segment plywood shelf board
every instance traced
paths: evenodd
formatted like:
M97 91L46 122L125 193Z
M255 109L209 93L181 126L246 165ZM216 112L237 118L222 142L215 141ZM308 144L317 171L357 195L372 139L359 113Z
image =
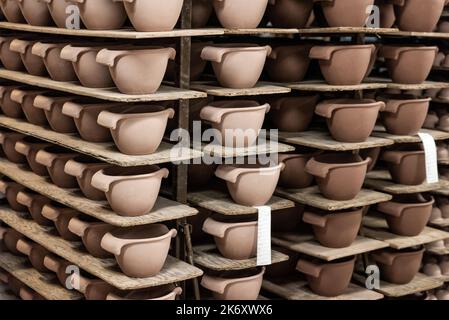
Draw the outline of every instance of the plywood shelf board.
M230 216L247 215L257 214L258 212L257 208L244 206L235 203L227 193L213 190L208 190L206 191L192 192L188 194L188 200L190 204L224 215ZM273 196L269 202L265 205L270 206L272 211L287 209L295 207L295 203L292 201Z
M412 136L404 136L394 135L386 132L385 128L380 126L376 126L375 130L372 135L381 138L392 140L397 144L402 143L418 143L423 142L418 135ZM426 133L432 136L436 141L447 140L449 139L449 132L439 131L441 130L425 129L421 129L420 132L422 133Z
M275 192L278 196L286 198L295 202L328 211L335 211L348 209L358 207L362 207L391 200L392 196L387 194L367 189L362 190L355 199L347 201L338 201L326 199L320 192L318 186L301 189L286 189L278 187Z
M147 278L132 278L123 274L118 267L115 259L98 259L93 257L82 249L82 244L77 242L69 242L48 232L48 228L43 228L33 221L24 218L24 214L18 213L3 207L0 211L0 220L37 243L54 253L93 275L105 281L115 287L122 290L131 290L147 288L167 284L183 281L201 276L203 272L197 268L170 256L169 255L164 266L160 273L155 276Z
M281 85L264 82L258 82L254 88L241 89L223 88L219 84L211 82L193 82L191 85L191 89L201 91L211 96L224 97L254 96L260 95L283 94L290 93L291 89Z
M11 163L4 159L0 159L0 173L36 192L48 197L53 200L88 215L115 226L126 227L149 224L173 220L196 215L198 211L193 208L165 198L159 197L152 212L147 215L139 217L126 217L120 216L110 209L109 205L104 201L95 201L85 198L78 189L62 189L52 184L47 178L38 176L31 171L27 171L26 167Z
M194 260L195 264L208 269L216 271L237 270L242 270L257 267L257 258L248 259L244 260L234 260L228 259L222 256L218 251L215 245L203 245L194 247ZM290 258L286 255L272 249L272 264L280 263L289 259Z
M432 248L434 249L428 248L426 246L426 252L436 255L441 256L449 255L449 247L443 248L437 248L439 249Z
M47 300L78 300L84 298L78 292L64 288L61 285L54 274L43 274L31 267L27 258L16 256L7 252L0 252L0 267L28 286Z
M203 144L201 148L192 147L197 151L201 151L203 154L207 154L211 157L226 158L243 157L259 155L264 154L273 154L289 152L296 150L293 146L287 145L283 143L272 142L268 141L269 142L254 145L250 147L244 148L239 148L225 147L221 145L213 144Z
M6 79L43 88L51 89L78 95L105 100L119 102L140 102L163 101L168 101L172 100L206 98L207 94L197 91L176 88L162 85L157 92L153 94L137 95L129 95L121 93L115 88L107 88L101 89L84 87L78 83L74 82L61 82L52 80L48 78L31 75L21 72L0 69L0 78Z
M306 91L329 92L356 91L363 90L370 90L385 89L388 87L386 83L378 82L368 82L357 85L331 85L327 84L324 80L308 80L303 82L293 83L289 83L281 84L293 90L300 91Z
M443 39L448 39L449 37L449 33L435 32L420 32L400 31L393 31L391 32L387 32L383 35L389 36L400 37L417 37Z
M449 227L449 218L445 219L443 219L431 221L429 221L429 225L435 227L440 228L444 228Z

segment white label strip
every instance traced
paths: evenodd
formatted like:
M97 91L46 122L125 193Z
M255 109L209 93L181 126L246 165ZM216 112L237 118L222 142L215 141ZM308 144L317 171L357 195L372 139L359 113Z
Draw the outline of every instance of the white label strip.
M264 266L272 264L271 249L271 208L267 206L262 206L260 207L256 207L258 210L258 230L257 253L257 266Z
M437 157L437 149L436 144L434 138L430 134L424 133L419 133L419 136L424 146L426 167L427 183L435 183L439 182L438 164Z

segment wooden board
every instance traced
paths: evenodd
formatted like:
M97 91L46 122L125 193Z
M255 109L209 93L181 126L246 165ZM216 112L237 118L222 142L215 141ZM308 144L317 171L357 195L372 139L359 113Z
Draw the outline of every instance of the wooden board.
M329 211L334 211L366 206L391 200L392 196L372 190L364 189L361 191L355 199L347 201L338 201L326 199L320 192L317 186L303 189L291 189L277 188L275 193L279 196L283 197L298 203Z
M442 188L437 190L432 190L432 194L440 196L449 196L449 183L446 181L441 180L443 184L445 184L446 185Z
M272 236L272 240L273 244L286 248L293 251L301 253L327 261L332 261L347 257L353 256L385 248L389 246L387 243L380 241L363 237L358 237L350 247L337 249L324 247L315 240L308 240L304 241L304 236L296 233L286 233L282 234L276 234Z
M237 148L225 147L221 145L213 144L203 144L201 148L197 148L197 150L212 157L223 158L228 158L245 157L259 155L267 155L290 152L296 150L292 146L281 143L273 143L268 142L259 144L246 148ZM196 148L194 145L193 147L195 150Z
M410 283L403 285L399 285L393 284L383 281L380 282L380 288L375 290L380 293L388 297L396 298L411 295L417 293L424 292L433 289L437 288L443 285L442 281L425 275L420 273L418 273L416 277ZM358 282L364 284L366 280L364 276L356 274L352 277Z
M181 161L203 157L201 151L184 148L175 151L172 144L163 141L157 151L153 154L141 156L132 156L121 153L116 147L114 143L96 143L88 142L82 139L78 135L72 134L62 134L54 131L47 127L43 127L31 124L23 120L14 119L0 114L0 126L38 138L67 148L87 155L108 163L125 167L159 164L163 163Z
M85 252L81 243L75 242L68 242L59 237L54 235L49 228L43 228L33 221L23 218L24 215L2 207L0 210L0 220L37 243L59 256L78 266L82 269L103 280L115 287L122 290L130 290L147 288L167 284L183 281L201 276L203 272L197 268L170 256L169 255L164 266L160 273L155 276L147 278L132 278L123 274L118 267L115 259L98 259Z
M437 249L431 249L427 247L426 248L426 252L436 255L441 256L449 255L449 247L445 248Z
M264 35L266 34L279 35L299 34L299 29L293 28L276 28L269 27L265 28L243 29L223 29L224 34L227 35Z
M422 245L449 238L449 233L434 228L426 227L420 235L413 237L402 236L394 234L389 231L387 223L385 219L373 216L365 216L363 222L364 227L362 228L363 234L367 237L386 242L391 248L399 250Z
M444 219L433 221L429 221L429 225L435 227L440 228L444 228L449 227L449 217L448 219Z
M363 149L393 145L394 141L387 139L375 137L369 137L367 141L360 143L344 143L334 140L328 132L320 131L309 131L305 132L298 132L294 133L290 132L279 132L278 139L282 142L323 150L336 151L347 151Z
M391 140L398 144L401 143L418 143L423 142L418 135L414 136L400 136L387 133L385 128L378 125L372 135L378 137ZM426 133L431 135L436 141L445 140L449 140L449 133L447 132L437 130L425 129L421 129L420 133Z
M310 80L296 83L290 83L282 84L293 90L302 91L332 92L353 91L366 90L370 90L385 89L388 87L386 83L377 82L368 82L357 85L331 85L327 84L324 80Z
M78 300L84 297L76 291L66 289L59 283L54 274L43 274L31 267L27 258L16 256L10 253L4 252L0 252L0 267L9 273L48 300Z
M30 189L43 195L55 201L77 210L83 213L115 226L126 227L156 223L166 221L174 220L190 216L196 215L198 211L193 208L165 198L159 197L152 212L147 215L139 217L126 217L120 216L110 209L109 205L104 201L95 201L85 198L78 189L62 189L52 184L47 178L41 177L25 169L26 167L17 165L0 158L0 172L6 176Z
M440 189L448 183L442 180L437 183L430 184L426 183L420 185L414 186L396 184L391 180L391 176L388 171L384 171L377 170L368 173L365 182L365 187L396 195L399 194L410 194L415 193L428 192Z
M202 92L176 88L162 85L156 93L143 95L129 95L121 93L115 88L107 88L101 89L84 87L78 83L74 82L61 82L52 80L48 78L31 75L21 72L0 69L0 78L16 81L21 83L35 86L43 88L51 89L74 94L89 97L110 101L123 102L141 102L162 101L166 101L184 99L189 99L204 98L208 95Z
M390 83L389 82L387 87L390 89L411 90L421 90L436 89L440 89L449 88L449 83L445 82L444 82L425 81L427 82L425 82L421 84L406 84Z
M420 32L400 31L394 31L390 32L387 32L383 34L387 36L402 37L417 37L443 39L448 39L449 37L449 33L435 32Z
M242 270L257 267L257 258L248 259L244 260L234 260L228 259L222 256L218 251L215 245L214 244L210 245L203 245L194 247L194 260L195 264L208 269L217 271L236 270ZM272 264L274 264L285 261L289 260L288 256L279 252L272 250Z
M191 205L197 206L211 211L217 213L229 216L246 215L257 214L258 210L253 207L249 207L241 205L235 203L230 196L226 193L214 190L192 192L188 194L188 200ZM295 203L292 201L273 196L269 202L265 205L270 206L272 211L287 209L295 207Z
M291 300L379 300L383 298L383 295L351 283L345 293L336 297L326 297L320 296L312 292L309 288L306 281L303 280L298 277L291 277L284 279L267 279L263 280L262 289L274 294L275 294L284 299Z
M221 28L189 29L176 29L171 31L155 32L138 32L131 28L127 29L111 30L98 30L76 29L69 29L53 27L40 26L36 26L20 23L13 23L2 21L0 24L0 28L5 29L29 32L51 34L68 36L87 37L112 38L127 39L143 39L164 38L183 37L202 36L223 35L225 31Z
M381 34L395 32L400 30L393 28L382 28L360 27L325 27L321 28L307 28L299 29L299 34Z
M252 96L262 95L281 94L290 93L292 89L290 89L285 86L263 82L259 82L254 88L242 89L223 88L219 84L215 83L207 82L194 82L190 85L192 89L204 92L208 95L212 96L225 97Z

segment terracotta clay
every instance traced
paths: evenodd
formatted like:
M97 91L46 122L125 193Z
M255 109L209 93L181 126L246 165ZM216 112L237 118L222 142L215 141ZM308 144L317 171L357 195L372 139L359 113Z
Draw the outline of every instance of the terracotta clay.
M270 111L270 116L271 120L275 126L277 128L281 131L288 132L302 132L307 130L311 124L319 97L317 96L301 96L299 97L285 97L275 98L270 101L271 110Z
M175 238L177 233L176 229L169 230L165 225L159 224L152 224L154 225L141 226L128 229L116 230L105 234L101 242L101 247L105 250L115 255L121 270L127 275L131 277L142 278L150 277L158 274L164 265L170 246L171 238Z
M358 156L350 154L338 153L330 153L316 156L307 162L306 169L307 172L315 177L321 193L328 199L342 201L354 199L362 189L368 167L371 161L370 158L363 160Z
M153 208L158 196L162 179L167 178L169 174L168 169L161 169L156 166L148 166L144 167L124 168L113 167L104 169L94 174L92 178L92 186L105 193L109 203L114 211L118 214L124 216L142 216L150 213Z
M314 1L312 0L269 0L268 10L267 11L269 20L270 20L274 27L283 28L304 28L311 17Z
M17 249L17 244L20 239L24 239L25 237L20 233L13 229L7 229L1 234L3 242L3 243L8 250L10 252L16 255L20 255L21 254Z
M428 111L431 98L419 99L412 99L405 97L393 97L386 98L386 106L381 115L382 122L389 133L396 135L415 135L422 129Z
M360 150L360 152L359 153L363 160L369 157L371 160L371 162L368 167L368 172L372 171L375 168L379 158L380 157L381 149L380 147L375 147L377 148L372 148Z
M142 32L172 31L175 26L181 13L183 5L183 0L114 0L118 2L123 2L128 16L135 29Z
M385 58L387 67L393 82L405 84L421 84L426 80L432 68L435 57L438 52L438 47L411 47L389 46L382 46L379 52L379 56Z
M429 220L434 202L434 198L430 197L426 198L419 194L414 195L404 195L395 197L392 201L382 203L377 206L377 210L387 215L386 216L389 227L392 232L399 235L412 237L413 236L417 236L423 231Z
M78 132L73 118L65 115L62 112L63 107L66 102L72 101L76 99L76 97L67 95L63 96L59 95L59 93L54 94L52 93L46 93L42 94L36 95L33 105L36 108L44 111L45 115L50 126L54 131L61 133L73 133Z
M211 16L213 9L212 2L208 0L193 0L192 7L192 28L204 28L209 20Z
M51 78L56 81L70 82L78 80L77 76L73 67L72 63L68 61L61 58L60 56L62 49L67 45L62 43L42 42L36 42L32 48L32 54L36 55L42 59ZM55 2L56 0L44 0ZM66 1L64 0L58 0L60 1Z
M275 47L269 56L266 63L266 69L271 80L278 82L298 82L303 81L310 64L309 54L311 47L310 45L297 45L293 46L281 46ZM292 1L297 3L301 3L304 1Z
M24 71L25 67L23 64L20 54L10 49L11 42L17 38L14 37L0 36L0 59L3 65L7 70L18 71Z
M305 274L309 285L313 292L319 295L327 297L334 297L343 294L347 289L350 283L353 274L355 262L355 257L353 258L349 258L335 262L328 263L324 262L316 262L300 259L297 265L297 270Z
M229 165L220 165L215 173L218 178L225 180L231 196L236 203L246 206L263 206L270 200L276 188L281 173L286 166L282 163L276 166L264 167L256 165L243 165L239 166Z
M29 166L34 173L40 176L47 176L48 172L46 167L36 162L36 156L38 152L42 149L49 147L51 144L35 138L28 136L21 140L16 142L15 146L15 150L26 157Z
M433 111L429 111L424 122L423 127L424 128L431 129L435 129L437 126L439 122L439 118L436 112Z
M92 223L86 222L82 220L77 217L74 217L69 220L68 228L72 233L77 235L81 238L86 249L92 256L99 258L109 258L112 254L101 248L101 241L103 237L106 233L111 232L117 228L113 226L105 223L100 222Z
M69 280L68 278L72 275L66 272L72 268L69 268L74 266L69 262L58 258L50 254L44 257L44 266L49 270L50 270L55 273L60 283L63 287L66 287Z
M75 188L78 186L77 181L73 176L67 175L64 171L65 164L70 160L77 157L79 155L72 151L56 146L52 146L42 149L37 153L36 158L37 163L46 166L50 177L53 183L57 186L61 188Z
M21 23L25 22L25 18L24 18L20 9L19 4L17 0L1 0L0 3L1 9L7 21L13 23Z
M201 284L203 287L211 291L215 300L257 300L261 289L265 267L260 270L242 271L228 275L221 275L217 276L207 275L207 274L202 277Z
M115 50L103 49L97 54L96 61L99 63L108 66L113 80L120 92L127 94L150 94L154 93L159 89L167 68L168 60L174 60L177 52L172 48L162 48L163 49ZM142 0L134 0L139 2Z
M299 259L300 254L292 251L281 247L273 246L273 250L277 251L289 256L289 260L267 266L266 272L266 276L271 279L272 278L276 278L280 279L285 278L292 274L296 274L296 266Z
M171 301L176 300L176 297L182 295L182 289L179 287L177 287L173 285L168 285L160 287L149 288L149 289L133 291L125 295L124 297L111 294L107 297L107 300L140 300L138 301L147 300L152 300Z
M250 88L254 87L262 74L266 59L271 53L271 47L267 46L263 47L256 46L250 47L229 46L223 47L216 47L208 46L203 49L201 56L203 60L211 61L214 72L220 84L224 87L239 89ZM236 0L240 2L242 0Z
M81 137L85 140L91 142L108 142L113 140L109 129L102 126L97 123L98 115L104 111L115 112L123 111L127 106L122 103L107 103L99 101L89 101L80 99L82 100L72 100L64 103L62 109L62 114L72 118Z
M47 5L44 1L38 0L16 0L25 19L28 24L36 26L47 26L52 24L52 19Z
M423 267L423 268L422 272L427 275L431 277L441 277L442 275L442 271L438 264L434 263L426 263Z
M367 140L373 131L380 111L384 110L385 106L385 102L378 102L374 100L367 99L363 100L343 99L336 99L332 100L326 100L318 104L316 108L315 113L323 117L327 120L328 127L331 134L334 139L341 142L350 142L354 143L359 142L363 142Z
M201 58L201 54L204 47L208 46L213 44L213 42L198 42L192 41L191 47L190 66L190 76L191 80L199 80L204 73L207 66L207 62ZM169 60L165 76L166 80L170 81L174 81L177 77L177 73L178 71L177 66L175 61ZM199 0L202 1L206 1L209 3L211 2L208 0ZM174 44L172 48L177 48Z
M381 279L394 284L406 284L411 282L419 271L423 257L424 249L414 250L412 249L400 251L395 251L391 249L386 249L382 251L370 254L373 260L379 265L381 272Z
M68 0L68 2L76 4L79 7L80 17L87 29L96 30L111 30L120 29L124 24L127 18L127 16L123 4L118 1L110 0ZM97 13L99 12L103 13L100 15Z
M377 48L373 45L341 45L337 46L316 46L311 48L309 56L310 58L319 60L321 72L328 84L335 85L357 85L361 83L367 74L372 58L372 54Z
M11 162L15 163L20 164L26 163L27 161L26 157L15 150L15 146L17 142L25 138L26 136L22 134L13 132L0 132L0 143L5 154L7 159Z
M159 148L166 130L168 119L172 119L175 114L174 109L170 108L164 109L163 107L142 105L129 108L119 113L114 110L107 110L100 112L97 121L99 125L110 130L112 136L117 147L122 153L130 155L145 155L154 153Z
M33 290L25 286L21 288L19 292L19 297L24 301L33 301L46 300L45 298L38 293Z
M54 222L54 224L59 235L65 240L69 241L73 241L78 240L77 234L71 232L68 227L70 220L75 217L77 217L81 214L79 212L71 208L66 207L58 204L53 203L51 204L45 204L42 209L42 215L48 219Z
M32 48L37 41L37 40L18 39L14 39L10 44L10 50L20 55L23 64L27 72L32 75L39 76L47 76L48 74L43 59L37 56L32 53Z
M431 222L438 222L443 220L442 215L442 213L440 209L436 207L433 207L431 212L431 216L429 220Z
M357 237L362 223L363 212L363 208L355 210L329 213L325 212L313 212L309 210L304 211L303 221L308 224L312 225L314 233L316 238L323 246L333 248L345 248L351 246Z
M21 108L28 122L32 124L43 126L47 125L48 123L44 110L34 107L34 101L37 95L43 95L47 91L39 90L14 89L10 95L11 100L22 106Z
M215 136L216 141L227 147L240 148L245 148L254 145L256 142L265 119L265 114L269 112L270 108L269 104L260 105L257 101L243 100L235 100L231 101L219 101L211 103L207 106L201 109L200 115L201 119L211 124L220 134Z
M67 28L66 22L69 15L67 12L67 7L71 5L73 5L67 1L69 0L42 0L42 1L47 3L51 16L57 27L62 28Z
M442 64L446 57L446 55L445 53L440 51L436 56L433 64L434 66L438 67L442 66Z
M65 165L64 170L66 174L76 177L79 186L81 191L85 197L92 200L99 201L106 200L106 196L105 193L93 187L91 182L94 174L99 171L106 168L112 167L111 165L104 163L86 156L80 156L75 158L68 161Z
M285 164L285 168L281 173L279 181L279 185L285 188L292 189L300 189L308 187L312 185L314 178L313 176L306 172L305 168L307 163L316 153L312 153L296 153L280 154L278 158L280 163L281 162Z
M7 201L11 208L16 211L21 212L26 210L27 208L19 203L18 201L17 203L17 195L20 191L24 191L26 188L23 186L15 182L2 179L4 180L0 180L0 192L5 195Z
M257 28L262 20L268 4L268 0L212 0L216 14L222 26L229 29L250 29Z
M29 191L22 190L17 195L17 202L27 208L30 214L34 221L43 226L52 226L52 221L51 221L42 215L42 209L44 205L52 203L50 202L52 201L48 198L39 194Z
M16 245L17 250L28 257L32 265L37 271L42 272L48 272L48 269L43 265L44 257L51 253L46 249L40 245L31 243L21 238Z
M202 230L206 233L214 236L215 242L220 253L226 258L234 260L246 260L255 257L257 250L257 231L258 225L257 221L229 223L231 222L222 222L209 217L204 223Z
M396 7L397 20L397 24L400 30L406 31L425 32L432 32L435 28L442 14L445 4L445 0L430 0L425 2L418 0L392 0Z
M16 90L16 89L20 88L20 86L14 85L8 86L4 86L0 85L0 103L1 111L7 116L13 118L19 119L24 117L24 114L20 104L13 100L11 96L12 91Z
M371 12L366 9L374 4L374 0L333 0L329 1L325 0L317 0L321 5L322 10L326 20L330 27L364 27Z
M391 1L387 0L376 0L375 3L379 8L380 10L380 28L391 28L393 27L396 20L396 15L394 5Z
M419 185L425 182L426 178L425 153L421 146L408 145L385 151L381 154L381 159L387 162L390 173L395 183L406 185Z

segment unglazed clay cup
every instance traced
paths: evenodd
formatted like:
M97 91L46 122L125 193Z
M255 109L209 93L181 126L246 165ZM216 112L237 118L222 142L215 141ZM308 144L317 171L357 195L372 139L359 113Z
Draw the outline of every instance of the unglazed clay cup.
M44 266L49 270L55 273L57 277L58 280L63 287L67 287L67 281L69 281L69 277L71 276L67 271L70 266L74 266L70 262L60 259L50 254L44 257Z
M397 24L400 30L406 31L425 32L433 32L443 12L445 4L445 0L430 0L425 2L425 3L419 0L393 0L394 5L396 6Z
M36 26L48 26L52 24L52 19L47 5L44 1L38 0L16 0L25 19L28 24Z
M244 165L240 166L228 165L223 165L219 166L215 173L216 176L226 182L230 195L236 203L246 206L263 206L270 200L273 195L279 180L280 175L286 166L282 163L276 166L264 167L256 165Z
M76 188L78 185L76 178L69 175L65 173L64 169L67 162L72 159L76 158L79 154L61 147L55 146L51 146L40 150L37 152L36 159L37 163L44 165L47 169L52 182L57 186L61 188Z
M111 30L120 29L124 24L127 18L124 6L120 1L110 0L68 0L68 2L78 5L80 17L87 29L94 30ZM101 12L101 14L97 13Z
M148 166L144 167L124 168L113 167L104 169L94 174L92 178L92 186L105 193L108 201L114 211L119 215L132 217L145 215L150 213L156 202L160 189L162 179L167 178L169 174L168 169L161 169L156 166Z
M207 24L211 16L213 9L212 2L208 0L193 0L192 5L192 28L204 28Z
M211 61L214 72L220 84L224 87L238 89L251 88L255 86L261 75L267 58L271 53L272 48L268 46L262 47L257 46L247 47L240 47L230 45L226 47L208 46L203 49L201 56L203 60Z
M408 185L419 185L425 182L426 178L425 153L420 146L411 145L384 151L381 156L381 160L385 161L388 165L388 168L394 182L399 184Z
M32 48L37 41L38 40L14 39L10 44L10 50L19 54L21 58L27 72L32 75L37 76L47 76L48 74L44 62L42 58L37 56L32 53Z
M277 128L281 131L288 132L302 132L307 130L312 122L319 96L301 96L297 97L283 97L271 99L269 102L271 107L270 112L270 116L271 120L275 126Z
M330 27L364 27L371 12L368 8L374 4L374 0L314 0L320 3L326 20Z
M303 81L306 74L309 68L310 62L309 54L311 46L309 45L295 45L293 46L279 46L274 48L268 58L265 66L269 76L273 81L286 83L291 82L298 82Z
M17 0L1 0L0 2L0 6L5 17L8 22L15 23L24 23L25 19L20 9L19 4Z
M49 271L43 264L44 259L50 252L46 249L40 245L29 242L21 238L16 245L17 250L28 257L32 265L36 270L40 272L45 273Z
M169 230L165 225L159 224L142 226L126 229L116 230L105 234L101 242L101 247L105 250L115 255L118 264L123 273L130 277L141 278L151 277L159 273L164 266L170 246L171 238L176 237L177 233L176 229Z
M229 29L256 29L262 20L268 4L268 0L212 0L215 12L222 26Z
M166 71L169 60L174 60L176 55L175 49L171 48L164 48L160 49L145 49L123 50L114 50L104 49L99 52L96 58L96 62L108 66L113 80L120 92L127 94L151 94L156 92L160 86ZM142 0L134 0L139 2Z
M68 6L73 5L67 0L40 0L42 1L46 3L47 3L48 9L55 24L60 28L67 28L66 22L69 15L67 12L67 8Z
M36 162L36 156L39 151L43 149L51 146L51 144L35 138L28 136L21 140L16 142L15 146L15 150L26 157L29 166L34 173L40 176L48 176L48 172L46 167Z
M9 36L0 36L0 59L5 69L13 71L24 71L25 67L23 64L20 54L10 49L10 44L11 46L12 41L17 38Z
M222 222L209 217L204 223L202 229L204 232L213 236L218 249L222 255L226 258L234 260L244 260L252 258L257 254L257 235L258 225L257 221L230 223L232 222Z
M168 120L173 118L175 114L175 110L171 108L164 109L163 107L155 106L147 106L141 105L128 108L121 112L114 110L106 110L99 113L97 123L104 128L109 129L113 139L117 147L122 153L130 155L146 155L154 153L159 148L166 130Z
M11 162L18 164L22 164L27 162L26 157L22 154L18 153L15 149L15 144L25 138L26 136L22 134L13 132L0 132L0 143L5 154L7 159Z
M13 229L0 229L0 240L2 240L4 245L8 251L16 255L20 255L22 253L21 252L17 250L17 244L20 239L25 239L25 236Z
M391 28L393 27L395 22L396 22L396 16L394 4L389 0L376 0L375 3L379 8L380 12L380 28Z
M17 119L24 118L24 114L20 104L13 100L11 94L15 90L22 87L16 85L6 86L0 85L0 103L1 111L8 117Z
M53 224L51 220L48 219L42 215L42 209L44 205L52 203L50 199L46 197L36 193L23 190L17 194L17 202L26 207L31 216L35 222L42 226L50 226Z
M213 102L201 109L200 115L201 119L211 124L220 134L215 139L224 146L235 148L245 148L254 145L256 142L265 119L265 115L270 111L270 105L266 104L262 105L255 101L245 100L236 100L232 101L221 101Z
M7 201L11 208L16 211L21 212L22 212L28 209L24 206L17 201L17 196L20 191L24 191L26 188L23 186L15 182L2 179L4 180L0 180L0 192L5 195Z
M267 11L268 17L274 27L281 28L304 28L307 24L312 14L314 2L313 0L269 0L269 3Z
M378 102L374 100L366 99L362 100L344 99L337 99L333 100L325 100L318 104L314 112L327 120L328 127L331 134L334 139L341 142L351 142L349 143L363 142L367 140L373 131L380 111L384 110L385 106L385 102ZM357 126L352 124L357 123Z
M258 270L256 274L253 274L256 272L241 271L237 274L226 276L218 276L204 275L201 281L201 285L212 292L215 300L245 300L249 301L253 300L257 300L262 286L263 276L265 272L265 268L262 268L262 270Z
M285 188L292 189L300 189L305 188L311 186L314 180L313 176L306 172L305 168L307 163L316 153L308 153L293 153L279 154L278 158L280 162L285 164L285 168L281 173L279 181L279 185Z
M76 97L68 95L62 96L57 93L56 94L50 93L37 94L32 105L36 108L44 111L46 117L51 129L59 133L64 133L68 134L77 132L77 128L73 118L66 115L61 112L65 103L72 101L76 99Z
M19 88L20 89L15 89L11 92L10 97L13 101L21 105L22 110L26 118L29 123L37 125L42 126L48 125L48 123L44 110L34 107L34 101L37 95L42 95L46 93L46 91L40 90L31 90Z
M124 296L120 296L113 294L113 293L107 296L107 300L126 300L133 301L139 300L137 301L147 300L152 301L156 300L163 301L172 301L176 300L176 298L182 294L182 288L176 286L172 284L166 286L150 288L149 289L132 291Z
M74 241L78 240L78 235L70 231L68 227L70 220L75 217L78 217L81 213L76 210L54 203L52 204L45 204L42 209L42 215L53 222L59 235L65 240L70 241Z

